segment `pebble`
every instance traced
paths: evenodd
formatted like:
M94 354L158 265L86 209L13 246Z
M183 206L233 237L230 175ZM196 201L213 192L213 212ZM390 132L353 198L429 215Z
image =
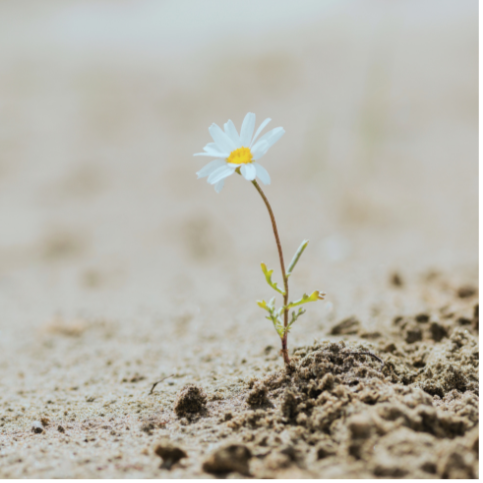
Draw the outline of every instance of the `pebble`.
M423 337L423 334L421 328L417 326L411 325L405 331L404 337L406 342L409 344L411 344L415 342L421 341Z
M350 317L343 320L332 327L330 333L332 335L348 335L357 334L360 328L360 324L359 320L354 317Z
M217 475L226 474L233 472L237 472L245 476L249 476L249 461L252 456L251 451L246 446L239 444L231 444L218 449L205 460L202 467L205 472Z
M473 296L476 295L476 291L477 292L475 288L471 286L463 286L458 289L457 294L459 298L468 298Z
M187 453L182 449L174 445L168 441L161 441L156 447L154 451L156 455L162 458L162 463L160 467L161 468L170 470L172 466L182 459L187 457Z
M39 421L34 421L31 428L32 432L37 433L35 434L40 434L44 432L44 429L41 422Z
M431 322L430 329L431 334L431 338L436 342L439 342L444 338L448 336L448 332L446 328L442 325L435 321Z

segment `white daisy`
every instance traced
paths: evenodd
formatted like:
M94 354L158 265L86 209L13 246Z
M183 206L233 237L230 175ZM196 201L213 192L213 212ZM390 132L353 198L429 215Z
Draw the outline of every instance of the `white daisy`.
M270 177L267 171L257 162L268 150L285 132L282 127L275 128L264 135L257 141L259 135L271 119L267 118L259 127L257 131L253 137L256 115L249 112L245 117L239 135L231 119L224 126L224 132L216 123L210 126L209 131L214 141L206 145L203 153L198 153L193 156L207 156L216 158L197 172L198 178L208 177L208 183L213 184L216 192L220 192L224 184L225 179L237 171L243 175L245 179L251 181L258 177L263 184L270 184Z

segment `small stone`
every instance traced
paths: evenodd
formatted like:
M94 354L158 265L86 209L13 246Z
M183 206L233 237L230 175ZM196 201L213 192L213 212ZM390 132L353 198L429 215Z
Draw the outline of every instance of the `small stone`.
M435 322L431 322L430 326L430 330L432 339L436 342L440 342L443 338L447 337L448 335L447 329L442 325L440 323L433 321Z
M393 320L393 324L396 325L402 324L401 323L404 319L404 317L402 316L395 316Z
M135 373L128 381L128 382L135 383L146 379L146 377L142 375L136 374Z
M415 320L419 323L425 323L429 322L430 318L430 316L429 315L425 313L422 313L415 316Z
M205 472L217 475L227 474L233 472L237 472L245 476L249 476L249 460L251 459L252 455L250 451L246 446L239 444L230 444L232 445L225 446L212 453L205 461L202 467Z
M36 434L40 434L44 432L44 430L41 422L39 421L34 421L31 430Z
M275 348L271 345L267 345L264 349L264 353L267 355Z
M207 397L202 388L192 384L187 384L178 394L174 406L174 410L178 418L187 417L201 413L206 409Z
M370 340L374 340L378 339L382 337L382 335L380 332L376 331L365 331L359 334L359 336L363 339Z
M393 353L397 349L396 345L392 342L391 342L385 346L383 350L385 352Z
M417 342L422 340L423 336L421 328L419 326L411 325L410 324L405 331L404 338L407 343L410 344Z
M403 281L401 275L397 272L393 272L390 278L390 280L391 284L396 287L402 287L403 285Z
M48 417L42 416L44 417L41 417L40 421L43 427L47 427L50 423L50 419Z
M350 317L343 320L331 328L330 335L347 335L356 334L359 330L360 326L360 322L354 317Z
M182 459L187 457L186 452L182 449L172 444L168 441L161 441L156 447L154 451L156 455L162 458L162 463L160 468L171 470L172 466Z
M226 422L227 422L233 419L233 413L230 411L226 411L223 416L223 421Z
M144 432L150 435L151 435L154 429L155 429L155 425L151 422L147 422L143 424L140 429Z
M474 296L476 293L476 289L473 287L468 285L466 286L460 287L457 292L458 297L461 298L468 298Z

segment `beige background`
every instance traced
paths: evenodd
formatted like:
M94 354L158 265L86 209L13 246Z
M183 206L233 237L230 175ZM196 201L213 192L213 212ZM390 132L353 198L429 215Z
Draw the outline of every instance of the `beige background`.
M258 265L263 260L278 274L277 257L267 213L253 186L238 177L229 178L221 194L195 176L206 158L192 158L209 140L208 125L233 120L238 129L247 111L257 113L257 125L267 116L287 132L262 160L273 180L266 191L276 214L287 260L304 237L312 240L290 283L293 296L320 288L327 294L327 302L312 304L289 336L290 348L324 338L332 322L356 313L367 330L386 324L395 313L411 314L433 301L413 284L430 269L451 275L451 288L477 277L478 28L477 1L227 1L199 0L133 1L1 1L0 9L0 413L11 416L8 431L27 431L42 412L60 418L68 401L77 420L102 413L100 407L83 403L90 395L119 402L118 416L135 417L122 398L144 398L150 382L174 372L178 377L165 404L184 383L199 379L212 389L216 374L241 377L280 366L278 359L266 365L256 359L267 345L279 346L275 333L254 300L272 296ZM74 457L61 472L48 458L15 463L11 440L0 451L9 460L3 475L90 475ZM409 287L405 296L388 289L389 276L396 269ZM120 380L140 373L147 380L127 389ZM56 414L46 404L55 399Z

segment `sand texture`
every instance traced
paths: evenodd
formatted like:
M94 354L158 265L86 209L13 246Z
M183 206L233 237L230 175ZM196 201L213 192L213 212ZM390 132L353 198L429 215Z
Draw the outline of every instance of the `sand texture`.
M285 17L262 8L251 20L239 5L255 7L251 2L204 2L195 1L137 2L32 2L29 16L15 0L0 4L0 218L0 478L478 478L478 123L477 2L306 2L308 11ZM267 212L254 187L237 175L230 178L220 194L194 174L210 159L191 157L209 142L208 125L233 120L238 129L247 111L257 113L257 125L270 116L272 127L283 126L287 134L261 159L273 180L265 189L277 219L287 264L303 238L311 239L290 280L291 298L320 289L326 300L306 305L307 313L296 322L289 336L290 368L283 367L278 336L255 301L273 296L259 267L264 261L280 284L278 258Z

